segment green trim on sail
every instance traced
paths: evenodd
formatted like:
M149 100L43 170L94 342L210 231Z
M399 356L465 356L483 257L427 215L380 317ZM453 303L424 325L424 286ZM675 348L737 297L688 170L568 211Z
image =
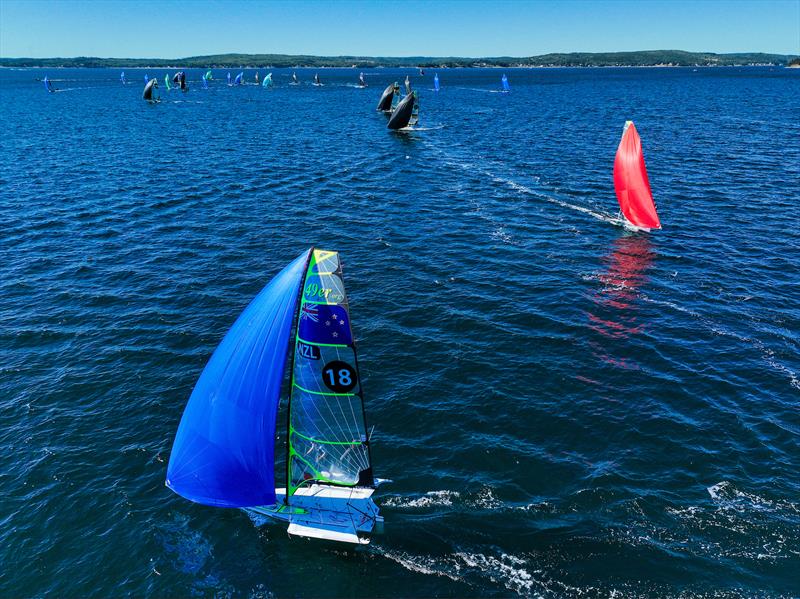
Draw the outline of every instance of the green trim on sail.
M316 439L306 436L298 432L291 427L290 428L290 434L294 434L302 438L314 443L330 445L362 445L361 441L342 442L336 441L328 441Z
M314 391L306 389L297 384L293 380L292 386L306 393L315 395L330 396L349 397L358 396L358 394L352 393L342 393L330 392Z

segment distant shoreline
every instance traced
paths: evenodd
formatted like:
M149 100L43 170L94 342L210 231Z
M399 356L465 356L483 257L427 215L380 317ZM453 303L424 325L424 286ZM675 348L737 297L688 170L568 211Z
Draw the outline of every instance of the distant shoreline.
M768 63L716 65L615 65L611 66L591 65L568 65L514 66L505 67L497 66L443 67L423 67L430 70L496 69L625 69L631 68L644 69L648 68L671 69L685 69L748 68L759 68L772 67L792 69L800 68L800 65L792 65ZM328 66L318 67L302 65L296 65L289 67L277 67L273 65L249 65L229 67L215 65L198 67L186 67L182 65L150 65L131 67L107 66L98 67L94 66L14 66L0 65L0 70L55 69L110 69L117 68L139 70L155 70L159 69L178 70L186 68L197 69L230 69L234 70L273 69L315 69L324 70L329 69L378 70L394 68L419 69L415 66L381 67L332 67Z
M147 68L151 69L208 68L252 69L257 68L347 68L369 69L382 68L544 68L585 67L700 67L723 66L785 66L797 58L792 55L761 53L740 53L722 54L673 50L649 50L629 52L548 54L528 57L467 58L463 57L375 57L343 56L331 57L300 55L262 54L233 54L198 56L175 59L74 57L70 58L0 58L0 68Z

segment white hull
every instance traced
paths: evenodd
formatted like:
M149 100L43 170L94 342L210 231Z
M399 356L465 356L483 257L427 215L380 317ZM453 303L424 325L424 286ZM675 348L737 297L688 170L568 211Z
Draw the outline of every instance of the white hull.
M292 535L362 545L369 544L369 536L376 528L380 529L384 520L378 513L378 508L371 498L375 489L362 487L351 488L314 484L309 487L298 489L291 498L291 506L284 506L285 489L276 489L276 505L247 508L246 511L288 523L288 533Z
M608 221L615 225L623 227L626 230L633 232L638 232L651 233L651 228L640 227L633 224L624 217L620 216Z

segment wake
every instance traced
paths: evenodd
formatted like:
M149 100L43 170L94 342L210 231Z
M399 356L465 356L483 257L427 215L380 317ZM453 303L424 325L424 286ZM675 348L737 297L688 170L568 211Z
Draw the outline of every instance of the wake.
M490 178L493 182L505 185L516 192L549 202L555 205L588 215L602 222L606 222L615 226L623 226L623 221L616 215L591 209L587 207L578 205L533 189L510 178L500 176L480 165L470 162L457 160L451 157L438 147L430 145L431 148L439 154L446 165L456 167L473 173L477 172Z

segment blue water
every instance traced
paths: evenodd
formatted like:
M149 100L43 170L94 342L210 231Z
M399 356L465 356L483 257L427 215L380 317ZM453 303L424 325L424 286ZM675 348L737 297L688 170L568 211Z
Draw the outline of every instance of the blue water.
M442 70L440 94L431 91L434 72L371 70L366 90L355 89L357 70L322 70L323 88L311 87L312 70L297 70L305 84L289 88L290 71L274 70L275 89L224 86L225 70L203 91L199 71L188 71L189 93L160 89L163 102L152 106L141 100L143 71L125 69L130 85L119 85L119 70L0 70L0 596L112 596L790 596L800 595L800 71L778 68L509 70L511 94L500 94L499 70ZM311 244L341 251L360 354L376 476L394 480L377 493L387 530L358 552L290 538L280 525L257 526L243 512L195 506L164 488L166 462L183 407L205 362L235 317L271 276ZM628 233L606 221L617 212L610 169L626 119L638 126L664 230L649 235ZM409 74L421 97L421 132L391 133L374 107L384 86ZM59 91L49 95L37 79L46 73Z

